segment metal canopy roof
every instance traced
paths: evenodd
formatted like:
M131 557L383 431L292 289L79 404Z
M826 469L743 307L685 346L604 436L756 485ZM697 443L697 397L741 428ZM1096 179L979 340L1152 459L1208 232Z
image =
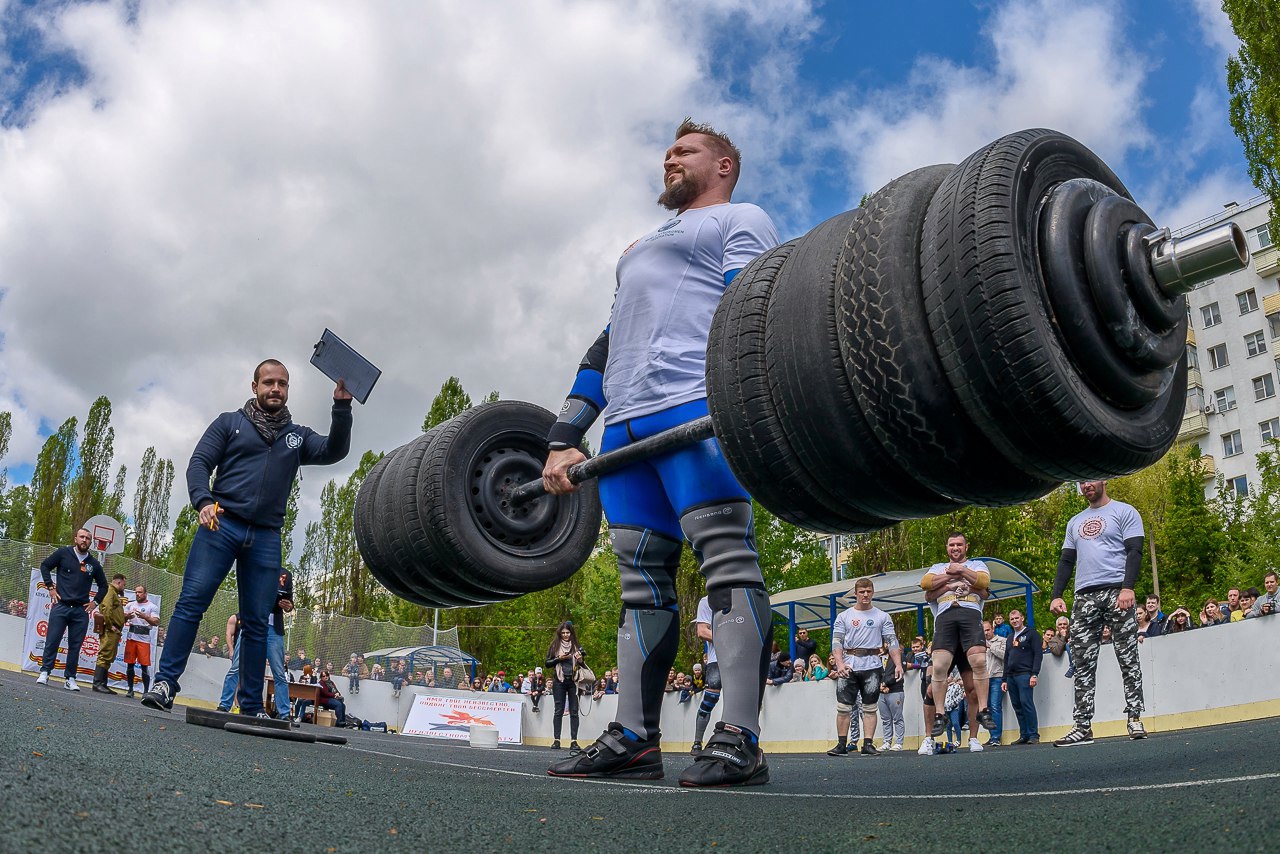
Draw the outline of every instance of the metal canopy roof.
M857 604L853 589L857 577L840 581L780 592L770 598L772 610L789 621L792 638L798 629L830 629L840 611ZM927 605L924 592L918 584L928 567L869 576L875 584L874 604L888 614L915 610L922 629L924 609ZM991 557L974 558L987 564L991 577L991 600L1021 597L1026 599L1029 612L1030 596L1040 589L1027 575L1006 561Z
M364 653L365 659L393 659L402 658L407 660L411 666L416 667L424 665L445 665L461 663L478 664L478 660L469 654L455 647L445 646L410 646L408 647L386 648Z

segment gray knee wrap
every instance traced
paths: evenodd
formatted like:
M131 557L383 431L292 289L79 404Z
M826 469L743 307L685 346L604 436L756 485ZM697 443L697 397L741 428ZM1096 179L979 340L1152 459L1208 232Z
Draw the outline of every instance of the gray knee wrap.
M665 608L676 604L675 578L678 567L682 543L650 530L619 526L610 528L612 544L618 562L623 604L633 608Z
M749 501L736 500L692 509L681 516L680 523L685 535L692 545L709 590L718 588L764 586L756 552L751 505Z
M620 680L625 687L618 695L618 722L645 739L657 737L667 674L675 660L679 642L679 619L676 610L660 609L638 609L624 606L618 632L617 648Z
M750 587L718 588L709 592L709 603L712 608L712 630L722 682L723 720L759 734L759 712L768 667L771 618L768 596L763 587Z

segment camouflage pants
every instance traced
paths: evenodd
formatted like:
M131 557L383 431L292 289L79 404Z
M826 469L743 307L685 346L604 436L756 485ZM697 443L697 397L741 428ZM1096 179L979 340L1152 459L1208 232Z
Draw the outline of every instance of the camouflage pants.
M1137 625L1134 608L1122 611L1117 608L1118 588L1076 594L1073 606L1070 630L1071 659L1074 667L1075 703L1073 717L1076 724L1082 727L1090 727L1095 710L1096 672L1104 625L1110 627L1114 649L1121 672L1127 714L1131 717L1139 717L1143 710L1142 677L1137 638Z

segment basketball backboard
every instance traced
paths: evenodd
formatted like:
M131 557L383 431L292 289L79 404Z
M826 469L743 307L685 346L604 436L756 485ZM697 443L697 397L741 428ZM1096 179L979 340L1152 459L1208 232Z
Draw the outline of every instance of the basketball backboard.
M121 523L106 515L97 515L86 521L82 527L89 531L91 538L91 548L105 554L115 554L123 552L125 543L125 532Z

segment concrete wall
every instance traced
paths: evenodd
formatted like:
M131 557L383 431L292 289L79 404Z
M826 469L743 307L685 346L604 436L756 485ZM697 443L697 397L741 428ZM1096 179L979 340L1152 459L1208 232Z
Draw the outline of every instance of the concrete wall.
M1280 616L1152 639L1141 646L1146 707L1144 721L1151 732L1280 715L1280 680L1268 657L1280 625ZM773 753L825 751L835 740L834 681L767 686L762 709L763 744ZM347 692L345 676L335 680L346 696L348 710L362 718L402 728L416 693L471 696L469 692L406 687L399 698L393 698L390 684L365 680L358 695ZM1070 728L1073 699L1073 681L1064 677L1067 661L1046 655L1035 695L1042 739L1056 738ZM1123 734L1125 720L1121 680L1113 652L1105 647L1099 660L1095 735ZM183 680L182 699L211 707L217 700L229 661L193 656ZM662 717L664 748L687 751L693 739L698 699L680 705L677 693L665 696ZM502 694L502 699L522 699L525 743L547 745L552 739L553 702L550 695L544 697L536 714L528 698ZM616 715L617 696L607 696L598 701L582 700L578 740L585 745L596 738ZM907 674L905 718L908 748L917 746L924 731L917 673ZM0 614L0 661L20 667L23 630L22 619ZM1017 722L1006 699L1004 705L1005 742L1017 736ZM562 739L567 746L570 731L568 719L563 721Z

